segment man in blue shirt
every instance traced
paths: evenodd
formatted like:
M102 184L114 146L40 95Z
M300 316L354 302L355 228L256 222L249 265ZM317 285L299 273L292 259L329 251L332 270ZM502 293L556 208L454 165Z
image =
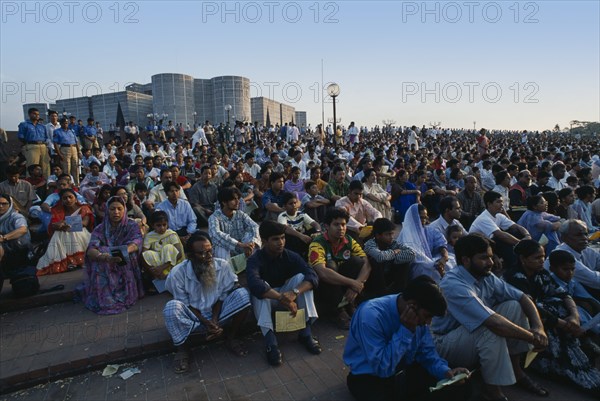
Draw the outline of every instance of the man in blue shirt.
M29 119L19 124L18 129L18 138L23 144L23 153L26 159L26 163L27 167L34 164L38 164L43 167L44 171L49 172L50 160L49 151L46 143L53 138L48 138L46 126L39 122L40 114L38 109L34 108L29 108L28 113Z
M269 177L269 183L271 188L264 192L262 199L262 205L266 213L265 220L272 220L276 221L279 214L285 211L283 201L284 176L280 173L274 172Z
M60 120L60 127L54 131L53 140L55 150L63 171L73 177L76 185L79 185L79 156L81 153L75 133L68 128L68 121L65 117Z
M169 215L169 228L176 232L183 239L187 239L192 234L197 231L197 220L192 208L188 201L180 198L180 192L181 188L176 182L169 182L164 185L164 189L167 196L167 199L161 202L156 206L156 210L163 210Z
M427 389L439 380L452 377L459 373L468 373L467 369L461 368L450 369L447 362L437 354L428 325L433 316L443 316L446 310L446 302L437 284L428 276L419 276L410 282L403 293L385 296L364 302L354 314L343 357L350 370L347 380L348 388L356 400L365 400L428 399ZM451 399L464 399L464 387L449 387L438 394ZM451 389L452 395L447 393Z
M70 116L69 119L69 129L71 129L75 134L78 138L82 133L80 131L80 127L75 116Z
M94 119L90 117L87 120L88 125L84 127L83 132L81 135L82 145L83 149L93 148L91 149L98 147L97 138L97 131L94 125Z
M520 356L529 350L529 344L533 345L535 351L541 351L549 344L538 312L535 305L528 296L491 273L493 254L490 239L477 234L470 234L459 239L454 247L458 266L447 273L440 284L448 304L448 312L446 316L434 319L432 325L436 347L439 353L451 363L472 368L480 366L484 384L482 398L490 400L506 400L500 386L516 384L538 395L548 395L547 391L534 382L521 368Z

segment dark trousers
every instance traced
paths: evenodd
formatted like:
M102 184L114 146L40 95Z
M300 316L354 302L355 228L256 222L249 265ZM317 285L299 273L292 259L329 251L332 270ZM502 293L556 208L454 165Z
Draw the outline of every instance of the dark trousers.
M289 250L297 253L306 259L308 255L308 250L309 244L306 243L299 238L291 235L285 234L285 248Z
M402 292L406 287L409 280L410 270L410 264L402 264L394 263L394 261L386 261L379 263L369 257L369 261L372 269L369 280L373 280L373 288L380 291L374 296L380 296Z
M319 308L319 312L328 315L332 315L338 313L338 306L347 290L345 286L331 284L320 280L319 285L315 291L316 299ZM353 279L357 278L363 265L362 259L357 257L350 257L347 261L340 263L335 266L329 261L326 268L332 268L342 275L349 278ZM377 296L376 294L383 292L381 285L381 281L370 276L365 285L364 291L359 296L358 302Z
M445 389L434 392L429 392L428 388L435 385L437 381L434 377L430 376L426 370L417 364L414 364L394 376L387 378L382 378L371 375L353 375L351 372L347 377L347 385L350 392L357 401L384 400L455 400L467 400L470 394L470 383L468 382L462 385L455 385L446 387Z
M314 221L320 222L324 221L324 218L327 211L327 205L323 205L315 208L310 208L305 206L304 210L307 215L311 217Z

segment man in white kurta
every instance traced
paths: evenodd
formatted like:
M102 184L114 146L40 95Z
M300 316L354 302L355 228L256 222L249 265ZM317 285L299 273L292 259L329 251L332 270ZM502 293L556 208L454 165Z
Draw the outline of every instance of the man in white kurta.
M182 373L189 369L190 350L187 341L191 333L195 331L206 335L207 340L219 337L223 334L223 326L231 321L231 328L228 332L226 346L238 356L244 356L247 352L239 340L234 339L238 330L245 319L250 303L250 297L247 289L239 286L237 278L227 260L212 258L212 245L208 237L202 233L194 233L186 244L186 260L174 267L167 277L165 288L172 294L174 299L168 302L163 311L166 326L174 344L179 348L175 360L175 372Z

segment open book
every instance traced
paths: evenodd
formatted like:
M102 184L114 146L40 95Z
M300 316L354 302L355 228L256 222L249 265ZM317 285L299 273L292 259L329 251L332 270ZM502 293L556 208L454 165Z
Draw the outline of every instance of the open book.
M70 232L81 232L83 231L83 227L82 216L78 214L76 215L65 216L65 223L69 225L70 226L69 231Z

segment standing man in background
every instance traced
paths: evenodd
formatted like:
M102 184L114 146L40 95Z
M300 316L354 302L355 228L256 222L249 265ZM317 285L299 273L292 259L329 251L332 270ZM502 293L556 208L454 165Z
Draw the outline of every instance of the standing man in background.
M47 145L48 139L46 127L38 123L40 116L38 108L29 108L28 113L29 118L18 125L18 139L24 144L22 149L26 160L27 167L33 164L38 164L42 166L44 176L47 177L50 175L50 159Z

